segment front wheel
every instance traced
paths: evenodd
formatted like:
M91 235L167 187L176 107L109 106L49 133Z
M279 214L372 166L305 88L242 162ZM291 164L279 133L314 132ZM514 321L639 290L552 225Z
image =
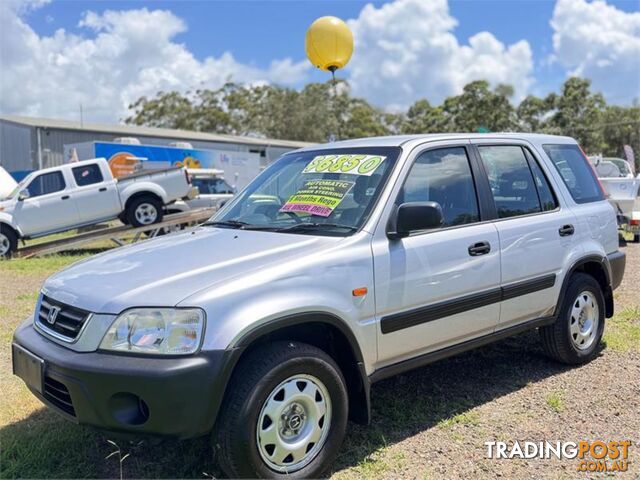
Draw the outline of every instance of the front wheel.
M605 322L605 305L604 296L600 285L592 276L581 273L576 273L571 277L555 323L539 329L543 346L547 354L558 361L568 364L579 364L588 362L594 358L599 344L603 335Z
M344 437L348 415L348 399L344 378L334 360L323 351L310 345L297 342L275 342L252 351L241 363L234 375L220 415L220 424L217 430L217 442L221 467L231 478L318 478L329 466L336 455Z
M17 248L17 241L18 239L16 233L11 228L4 225L0 225L0 259L5 258L10 258Z

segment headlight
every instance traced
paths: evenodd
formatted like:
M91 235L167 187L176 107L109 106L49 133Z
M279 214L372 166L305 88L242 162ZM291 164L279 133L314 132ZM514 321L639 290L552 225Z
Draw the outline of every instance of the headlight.
M149 354L172 355L181 355L193 353L198 349L201 343L204 326L204 312L198 309L146 308L128 310L118 316L101 342L100 348L109 350Z

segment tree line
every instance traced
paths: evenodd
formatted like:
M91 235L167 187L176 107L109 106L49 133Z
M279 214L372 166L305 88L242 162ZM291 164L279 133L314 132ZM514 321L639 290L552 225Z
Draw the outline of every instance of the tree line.
M631 107L608 105L601 93L591 91L590 80L573 77L566 80L559 93L552 93L543 98L529 95L516 105L512 104L513 88L508 85L499 85L492 89L487 81L475 81L466 85L460 95L448 97L439 105L433 105L426 99L418 100L404 112L387 112L372 105L363 99L351 96L347 81L312 83L299 90L272 85L245 86L230 82L216 90L205 89L186 92L160 92L153 98L142 97L130 106L131 115L124 120L128 124L226 134L243 135L321 143L334 138L344 139L382 135L457 132L482 132L511 131L549 133L574 137L588 153L624 157L623 145L632 145L638 162L640 155L640 104L637 98Z

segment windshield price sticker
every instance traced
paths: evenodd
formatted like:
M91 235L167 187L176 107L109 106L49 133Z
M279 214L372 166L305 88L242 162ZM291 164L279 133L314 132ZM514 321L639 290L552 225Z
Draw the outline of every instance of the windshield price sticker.
M330 216L333 211L342 201L355 184L355 182L348 181L326 180L313 180L305 182L301 189L291 196L280 210L282 212L297 212L326 217Z
M335 173L371 176L386 158L386 156L359 154L350 154L348 155L323 155L314 157L312 161L306 166L302 173Z

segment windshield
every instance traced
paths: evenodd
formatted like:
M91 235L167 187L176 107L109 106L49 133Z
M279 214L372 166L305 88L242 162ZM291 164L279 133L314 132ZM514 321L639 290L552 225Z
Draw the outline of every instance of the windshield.
M386 148L357 148L320 150L287 154L263 172L241 193L231 201L208 223L231 228L258 229L286 232L338 235L348 235L358 230L367 218L374 206L400 152L400 147Z

